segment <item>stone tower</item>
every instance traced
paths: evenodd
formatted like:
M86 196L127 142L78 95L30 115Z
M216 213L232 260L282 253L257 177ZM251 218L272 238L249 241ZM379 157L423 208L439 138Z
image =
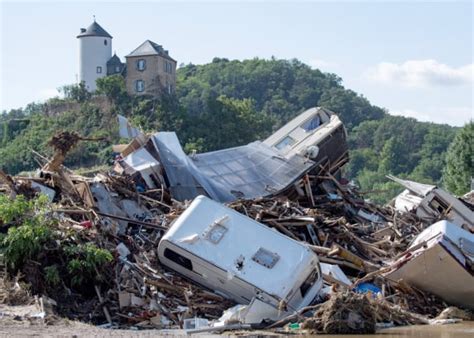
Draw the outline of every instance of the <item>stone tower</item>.
M86 29L81 27L81 32L77 37L79 40L79 81L84 81L87 90L91 92L96 90L96 80L107 75L107 62L112 58L112 36L109 34L95 21Z

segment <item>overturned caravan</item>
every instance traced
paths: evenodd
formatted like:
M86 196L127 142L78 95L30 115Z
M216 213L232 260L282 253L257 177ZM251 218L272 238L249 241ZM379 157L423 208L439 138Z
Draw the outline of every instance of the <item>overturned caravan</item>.
M189 279L241 304L249 304L255 300L265 303L273 309L267 319L275 320L312 303L322 287L322 279L318 257L307 245L296 241L206 197L200 195L171 226L160 242L158 250L160 262L171 269L176 271Z
M449 303L474 310L474 235L454 224L446 221L439 221L426 229L416 238L406 254L392 264L392 270L385 276L390 279L407 283L425 291L435 294Z
M342 122L335 113L327 109L320 107L315 107L305 111L286 124L262 142L271 147L287 158L296 155L308 157L319 165L327 165L330 172L337 172L348 160L347 132Z

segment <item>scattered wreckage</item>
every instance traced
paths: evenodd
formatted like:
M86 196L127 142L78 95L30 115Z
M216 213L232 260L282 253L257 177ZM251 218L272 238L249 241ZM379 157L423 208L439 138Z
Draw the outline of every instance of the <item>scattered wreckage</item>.
M444 190L433 185L424 184L407 180L403 180L389 175L387 177L405 187L406 189L394 199L394 206L397 211L403 212L414 211L420 218L436 220L441 215L451 222L464 229L474 232L474 211L468 207L468 204L461 199L456 198Z
M345 128L335 114L323 108L313 108L301 114L263 142L257 141L243 146L200 154L185 154L175 133L163 132L147 135L130 125L124 117L119 117L120 135L133 138L129 144L113 147L120 150L112 171L91 177L78 176L61 164L69 149L84 139L77 134L64 132L55 136L51 142L55 152L50 160L36 154L43 165L37 177L11 177L0 171L2 190L13 198L20 194L31 197L41 192L49 196L60 231L75 231L75 241L84 238L115 253L113 272L109 270L108 289L94 288L96 299L88 295L73 301L82 304L81 311L66 308L60 299L55 299L62 314L77 319L102 323L109 327L155 328L170 333L220 332L235 329L254 329L289 330L299 328L328 333L374 332L377 324L427 324L450 304L472 309L473 258L472 218L452 200L459 201L445 192L436 194L437 190L394 178L409 189L394 205L379 207L363 199L355 186L337 179L348 158ZM424 198L430 194L442 199L447 208L433 212L421 212ZM461 223L455 227L442 219ZM455 209L462 217L452 216Z

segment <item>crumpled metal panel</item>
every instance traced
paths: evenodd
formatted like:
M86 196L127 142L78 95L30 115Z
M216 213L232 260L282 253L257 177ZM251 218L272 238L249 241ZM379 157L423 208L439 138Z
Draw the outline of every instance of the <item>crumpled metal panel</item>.
M207 178L218 194L218 201L227 202L242 198L249 199L276 194L287 188L312 168L316 163L301 156L294 156L288 159L280 156L274 149L258 141L243 146L195 155L191 159L200 172Z
M243 146L200 154L189 157L184 153L175 132L161 132L153 135L153 141L160 154L160 159L165 169L169 182L169 188L173 197L178 200L192 199L205 191L210 198L220 202L229 202L241 198L251 199L276 194L289 187L299 178L314 167L317 163L298 155L287 159L279 155L275 150L259 141Z

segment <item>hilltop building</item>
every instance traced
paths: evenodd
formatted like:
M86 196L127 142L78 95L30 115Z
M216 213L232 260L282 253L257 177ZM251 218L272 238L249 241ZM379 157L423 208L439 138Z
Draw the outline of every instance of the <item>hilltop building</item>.
M147 40L125 57L126 61L124 64L115 53L112 56L112 36L95 21L87 28L81 28L80 34L76 37L79 39L79 81L84 82L87 90L92 92L96 90L96 80L102 77L117 74L124 76L128 93L132 95L147 95L158 96L164 91L171 94L174 90L176 85L176 69L177 63L162 46L154 42Z

